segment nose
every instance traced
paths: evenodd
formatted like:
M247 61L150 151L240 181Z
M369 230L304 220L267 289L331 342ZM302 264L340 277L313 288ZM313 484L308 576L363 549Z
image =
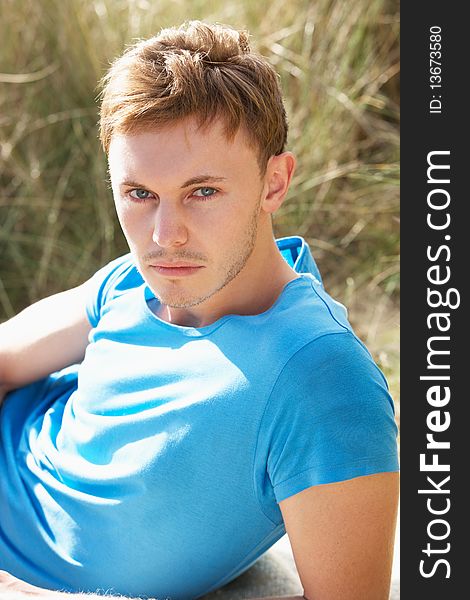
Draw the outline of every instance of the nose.
M168 248L175 246L182 246L188 241L188 231L184 221L184 217L181 213L181 210L173 204L160 200L154 219L154 223L152 239L159 247Z

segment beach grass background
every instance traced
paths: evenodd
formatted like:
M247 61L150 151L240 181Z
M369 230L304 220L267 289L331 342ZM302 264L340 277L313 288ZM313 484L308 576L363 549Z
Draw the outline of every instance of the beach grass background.
M270 60L280 75L290 126L289 147L298 157L298 166L287 200L274 219L276 236L302 234L311 246L329 292L348 307L352 323L373 354L389 380L398 410L399 280L399 3L395 0L356 0L350 3L339 0L212 0L1 0L0 27L0 321L10 317L29 304L45 296L79 284L109 260L128 250L118 225L107 180L106 161L97 138L98 82L113 59L134 41L190 19L221 22L251 31L252 45Z

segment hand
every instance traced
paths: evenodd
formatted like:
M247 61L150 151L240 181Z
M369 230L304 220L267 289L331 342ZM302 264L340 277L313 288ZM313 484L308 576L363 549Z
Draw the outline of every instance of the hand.
M60 593L40 588L29 584L13 576L5 571L0 571L0 600L31 600L35 598L39 598L45 600L51 600L59 598L61 595Z

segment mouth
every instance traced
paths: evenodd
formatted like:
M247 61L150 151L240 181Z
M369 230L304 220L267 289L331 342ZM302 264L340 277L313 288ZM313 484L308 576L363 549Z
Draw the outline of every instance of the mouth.
M161 275L169 277L182 277L194 274L204 268L204 266L196 265L188 263L182 262L176 262L172 263L162 263L151 265L150 266L155 272Z

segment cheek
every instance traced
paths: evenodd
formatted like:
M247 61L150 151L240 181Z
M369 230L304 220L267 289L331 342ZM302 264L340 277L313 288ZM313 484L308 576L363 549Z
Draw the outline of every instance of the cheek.
M227 201L219 204L207 211L202 210L198 213L195 213L194 225L196 230L204 228L208 232L210 232L210 236L224 239L233 237L235 233L242 225L246 216L242 212L237 204Z
M134 244L138 244L140 239L152 234L152 219L148 212L144 210L140 207L136 208L132 206L127 206L122 204L116 206L116 208L118 219L126 239Z
M251 228L254 217L254 211L253 207L242 206L238 206L222 213L216 223L213 223L211 230L216 237L223 242L225 246L236 243L246 235L247 231Z

